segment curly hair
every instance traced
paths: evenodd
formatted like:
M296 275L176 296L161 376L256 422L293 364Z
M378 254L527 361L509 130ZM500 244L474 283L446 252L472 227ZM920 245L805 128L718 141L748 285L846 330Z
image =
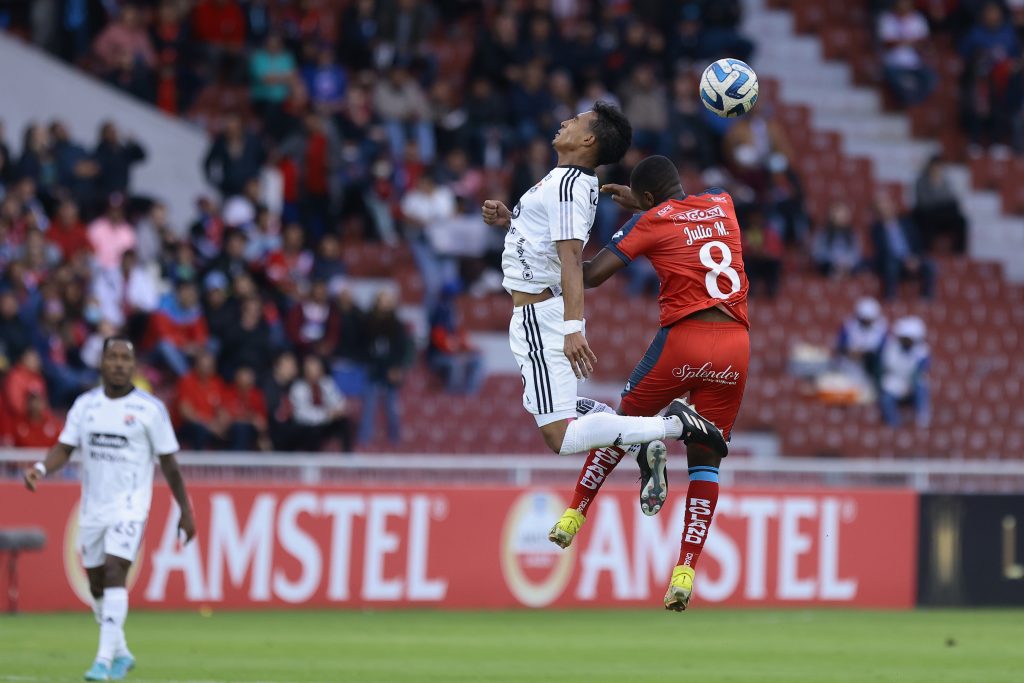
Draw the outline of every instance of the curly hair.
M620 161L632 143L632 127L629 121L621 110L613 104L603 101L597 101L592 108L596 115L590 127L596 138L598 147L596 166L613 163Z

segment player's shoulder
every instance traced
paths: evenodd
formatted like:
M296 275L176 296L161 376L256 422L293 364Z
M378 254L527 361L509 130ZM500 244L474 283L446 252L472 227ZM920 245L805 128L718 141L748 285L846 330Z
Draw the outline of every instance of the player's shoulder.
M560 199L567 202L572 199L578 190L583 189L587 192L597 187L598 183L596 172L592 169L580 166L570 165L564 165L553 168L546 178L545 183L551 192L557 191Z
M135 388L128 398L135 404L127 407L148 411L152 411L155 416L166 416L168 413L166 406L163 401L154 395L138 388Z
M102 387L98 386L79 395L72 404L71 410L80 409L93 403L102 398Z

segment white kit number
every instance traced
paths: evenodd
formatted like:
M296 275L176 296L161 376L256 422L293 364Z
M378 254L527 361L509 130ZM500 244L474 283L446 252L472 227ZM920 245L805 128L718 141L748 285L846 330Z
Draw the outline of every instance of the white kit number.
M700 249L699 256L702 264L711 271L706 274L705 281L707 290L712 297L720 299L726 299L741 289L741 283L737 271L731 267L732 255L728 245L720 241L712 241L704 244ZM724 292L719 288L718 277L724 275L729 279L731 287L730 292ZM721 253L721 262L716 262L712 256L712 248L717 248Z

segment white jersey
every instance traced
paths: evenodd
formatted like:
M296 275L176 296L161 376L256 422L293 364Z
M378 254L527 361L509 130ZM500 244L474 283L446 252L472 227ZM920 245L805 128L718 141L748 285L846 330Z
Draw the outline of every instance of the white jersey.
M59 442L79 450L82 463L82 491L79 520L80 526L100 526L126 522L144 522L148 516L152 495L154 465L158 456L176 453L179 447L167 410L161 401L148 393L135 389L124 397L113 399L107 397L100 387L79 396L69 411Z
M586 243L594 222L598 200L598 183L595 171L576 166L558 166L521 197L512 212L511 226L506 236L502 258L503 286L507 291L539 293L550 287L557 296L561 290L561 265L556 248L556 241L576 239Z

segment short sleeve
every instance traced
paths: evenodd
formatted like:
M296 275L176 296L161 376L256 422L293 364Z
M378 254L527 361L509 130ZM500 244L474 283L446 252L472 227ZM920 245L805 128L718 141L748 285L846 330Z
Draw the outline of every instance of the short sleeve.
M571 169L561 179L558 184L557 216L548 216L552 241L558 241L574 239L586 242L596 217L597 193L596 179L584 173L581 169Z
M627 264L638 256L642 255L650 248L650 244L652 232L649 228L650 223L645 218L645 214L636 214L615 233L606 248L614 253Z
M160 402L150 428L149 436L154 455L161 456L176 453L181 449L176 436L166 407Z
M79 447L81 438L81 424L85 401L83 396L76 400L67 414L63 428L58 438L60 443L73 448Z

